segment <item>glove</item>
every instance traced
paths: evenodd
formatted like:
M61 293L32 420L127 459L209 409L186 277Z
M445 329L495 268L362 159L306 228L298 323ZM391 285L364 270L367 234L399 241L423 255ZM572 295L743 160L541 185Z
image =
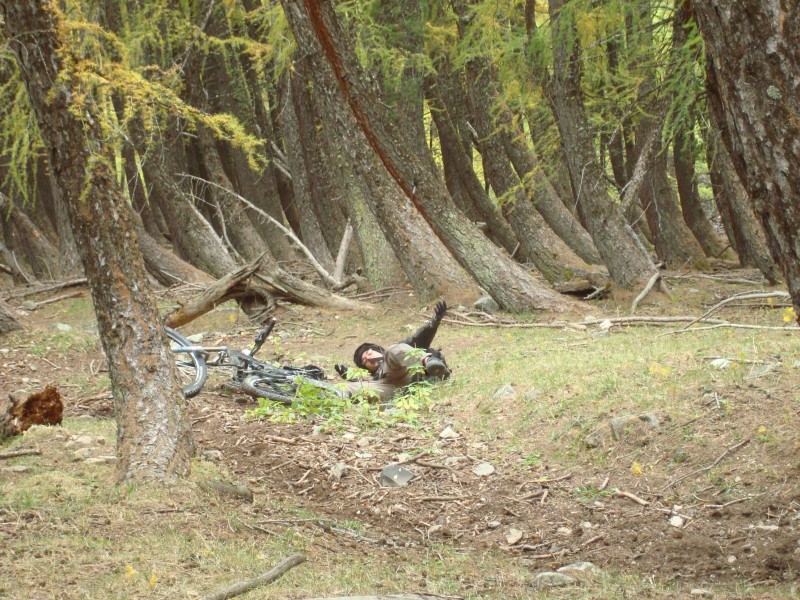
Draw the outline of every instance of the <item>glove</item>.
M334 367L335 371L339 374L341 378L346 379L346 374L348 370L347 366L341 363L338 363L334 365Z
M431 320L431 323L438 326L445 314L447 310L447 304L443 301L438 301L435 306L434 311L434 315Z

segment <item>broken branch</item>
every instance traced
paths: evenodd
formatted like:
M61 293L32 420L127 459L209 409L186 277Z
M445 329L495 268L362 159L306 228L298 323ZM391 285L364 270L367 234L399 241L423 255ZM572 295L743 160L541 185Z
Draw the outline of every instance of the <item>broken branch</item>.
M299 552L284 559L271 569L259 577L237 583L230 586L205 598L204 600L226 600L245 593L257 588L275 581L292 568L300 564L305 561L305 556Z

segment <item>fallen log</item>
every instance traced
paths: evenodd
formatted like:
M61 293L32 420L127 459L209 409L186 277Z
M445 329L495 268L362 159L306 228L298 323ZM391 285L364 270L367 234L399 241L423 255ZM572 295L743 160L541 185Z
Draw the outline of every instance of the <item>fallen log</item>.
M63 404L59 391L53 386L47 386L43 391L26 396L19 393L11 393L8 400L0 408L0 432L9 437L21 434L35 424L48 425L61 424L63 416Z
M266 314L274 308L275 297L280 297L300 304L345 310L371 310L372 305L343 297L304 281L288 273L273 261L263 256L212 283L204 290L178 307L164 318L165 325L172 327L178 327L189 322L228 300L235 299L245 311L252 316L258 310Z

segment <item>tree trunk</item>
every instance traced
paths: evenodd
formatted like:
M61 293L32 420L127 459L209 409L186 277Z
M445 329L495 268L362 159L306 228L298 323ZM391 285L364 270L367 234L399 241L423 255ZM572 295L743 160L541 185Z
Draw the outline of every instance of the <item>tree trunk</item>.
M158 315L158 309L146 278L128 204L116 185L102 141L96 102L86 96L86 85L79 78L78 61L68 50L57 6L40 0L0 0L0 6L10 47L16 55L42 136L49 151L50 163L61 190L92 295L101 339L108 361L118 429L119 480L167 479L187 473L193 449L191 426Z
M712 127L707 136L706 143L709 157L708 161L715 201L726 228L729 239L737 253L741 264L756 267L770 283L775 284L781 279L780 269L770 256L764 234L753 211L748 195L736 171L726 148L719 138L719 134L712 121Z
M454 261L448 250L452 252L481 286L504 308L515 312L540 308L563 308L564 299L551 290L545 288L506 256L466 219L449 198L430 155L419 156L405 137L404 123L391 124L359 74L354 54L348 47L329 3L317 3L310 0L283 0L282 4L299 47L316 66L314 75L327 79L319 81L321 89L328 93L332 112L328 123L338 123L338 133L354 154L354 164L374 189L370 203L407 274L424 299L437 295L467 301L478 296L477 286ZM429 273L427 285L422 285L422 273ZM341 96L333 95L332 83Z
M549 5L553 39L552 43L554 63L552 77L546 87L561 135L578 210L614 282L621 287L630 288L642 285L652 277L656 269L648 254L616 205L608 198L604 177L599 168L593 145L592 133L585 113L580 86L580 47L578 41L574 15L570 7L564 8L567 0L550 0ZM566 52L570 47L573 51L571 56Z
M766 3L755 0L695 0L694 5L698 25L706 44L709 100L713 117L719 125L722 137L764 229L770 252L784 274L796 313L800 323L800 212L797 199L800 195L800 173L796 167L800 164L800 99L797 86L797 75L800 70L800 3L796 0L785 0L779 3Z
M32 220L20 206L13 205L8 197L0 191L0 216L3 220L4 237L10 251L14 252L16 259L29 268L36 279L41 280L50 280L57 279L66 274L60 269L60 250L43 234Z

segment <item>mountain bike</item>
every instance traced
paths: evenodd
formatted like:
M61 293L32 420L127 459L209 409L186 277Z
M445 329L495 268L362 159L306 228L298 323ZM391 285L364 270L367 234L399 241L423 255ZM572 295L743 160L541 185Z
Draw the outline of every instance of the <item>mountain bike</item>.
M258 360L254 355L259 351L277 323L273 318L265 329L257 335L251 349L239 351L226 346L204 346L194 344L174 329L165 326L165 331L171 342L171 350L176 356L175 362L180 384L185 397L190 398L196 396L203 388L207 380L209 367L219 367L230 368L234 370L230 383L247 395L266 398L288 404L294 401L299 386L304 382L309 383L319 389L339 393L339 388L333 384L324 381L324 371L313 364L302 367L286 365L276 365Z

